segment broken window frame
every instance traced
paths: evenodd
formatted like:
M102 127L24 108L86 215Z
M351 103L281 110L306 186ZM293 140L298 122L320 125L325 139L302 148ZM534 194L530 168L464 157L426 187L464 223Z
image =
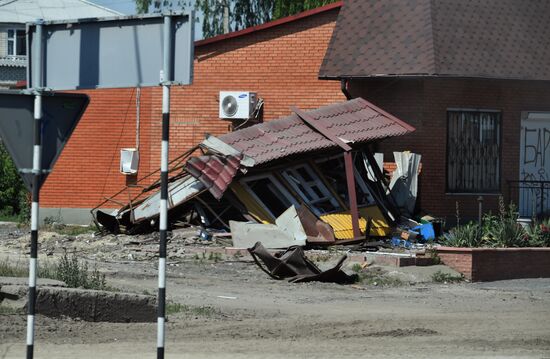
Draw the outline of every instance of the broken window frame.
M357 155L361 155L364 153L361 151L352 151L353 161L353 165L354 177L358 188L363 194L369 198L366 203L357 204L361 208L370 206L377 203L376 202L365 181L361 175L357 167ZM316 159L314 163L319 164L330 160L337 159L341 159L343 167L344 165L344 153L322 158ZM344 202L347 203L350 199L342 198L340 199ZM362 157L360 159L362 162Z
M263 209L274 219L278 217L271 211L267 205L254 191L250 186L249 182L253 182L258 180L267 179L271 181L271 182L291 204L298 208L300 205L296 199L285 187L273 174L260 174L252 176L248 176L239 180L239 182L248 193L248 194L252 196Z
M334 197L333 192L329 190L320 176L308 163L301 163L285 169L281 171L281 175L296 193L308 206L317 216L344 210L338 200ZM322 208L318 208L317 204L328 201L334 208L328 211L324 211ZM299 172L302 168L312 180L308 182ZM322 197L316 192L315 187L324 196Z
M500 176L501 172L502 138L502 111L492 109L466 109L448 108L447 114L446 192L452 194L491 194L500 193L501 189ZM481 163L475 163L480 160L484 161ZM462 163L456 163L459 159Z

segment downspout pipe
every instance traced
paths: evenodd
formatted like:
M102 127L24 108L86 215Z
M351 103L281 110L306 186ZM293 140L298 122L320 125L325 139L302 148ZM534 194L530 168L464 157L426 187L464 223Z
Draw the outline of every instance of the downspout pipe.
M348 89L349 79L347 78L341 78L340 80L341 86L341 90L347 100L349 100L353 99L353 97L350 93Z

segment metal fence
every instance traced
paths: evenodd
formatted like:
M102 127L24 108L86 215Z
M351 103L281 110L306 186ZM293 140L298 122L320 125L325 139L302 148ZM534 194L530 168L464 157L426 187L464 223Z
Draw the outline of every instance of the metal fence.
M550 181L536 181L525 180L521 181L508 181L509 197L513 202L517 203L520 216L523 217L535 217L548 216L550 213Z

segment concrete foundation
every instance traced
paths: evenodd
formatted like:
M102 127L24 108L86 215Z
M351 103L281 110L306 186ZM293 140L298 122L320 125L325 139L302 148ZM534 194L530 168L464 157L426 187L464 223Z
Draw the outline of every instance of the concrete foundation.
M90 212L91 208L40 208L39 217L40 224L44 224L45 219L50 222L56 222L65 224L84 225L88 225L92 223L92 216Z

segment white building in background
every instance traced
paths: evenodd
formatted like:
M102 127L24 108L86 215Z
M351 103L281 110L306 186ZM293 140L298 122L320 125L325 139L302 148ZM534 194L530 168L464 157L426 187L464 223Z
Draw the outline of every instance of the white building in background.
M15 87L17 83L26 80L26 47L25 24L39 19L50 20L66 20L71 19L116 16L123 14L85 0L0 0L0 87Z

